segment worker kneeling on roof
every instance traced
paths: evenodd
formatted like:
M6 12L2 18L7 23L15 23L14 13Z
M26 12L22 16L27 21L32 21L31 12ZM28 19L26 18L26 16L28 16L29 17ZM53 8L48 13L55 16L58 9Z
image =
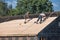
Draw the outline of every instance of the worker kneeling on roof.
M26 21L29 17L29 12L27 12L24 16L25 22L24 23L28 22Z

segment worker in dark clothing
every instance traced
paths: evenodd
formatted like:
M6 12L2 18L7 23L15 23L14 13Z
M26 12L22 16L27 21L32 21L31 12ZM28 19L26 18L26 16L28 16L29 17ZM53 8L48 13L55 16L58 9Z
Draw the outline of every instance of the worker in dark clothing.
M37 24L40 19L40 24L42 21L42 15L39 15L38 19L37 20Z
M46 16L44 13L40 13L39 17L38 18L36 23L38 23L39 19L41 21L39 23L41 24L43 20L44 17L45 20Z

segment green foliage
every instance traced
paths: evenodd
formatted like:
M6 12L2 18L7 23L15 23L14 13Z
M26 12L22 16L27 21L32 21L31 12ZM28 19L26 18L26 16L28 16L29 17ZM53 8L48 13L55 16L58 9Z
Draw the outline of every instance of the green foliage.
M32 12L30 13L35 13L46 12L53 11L52 6L53 8L52 2L51 2L48 0L17 0L17 7L16 7L19 11L19 13L23 14L28 11Z
M20 15L17 13L20 12L16 9L14 9L10 10L10 14L9 12L10 16Z
M2 2L0 2L0 16L5 16L6 15L7 5L6 3Z
M12 16L25 14L28 10L30 13L37 13L46 12L50 12L51 11L52 13L53 9L52 6L53 8L53 6L51 1L47 0L17 0L17 5L15 9L12 8L12 4L8 6L10 7L7 7L7 2L6 4L4 0L2 1L0 1L0 16Z

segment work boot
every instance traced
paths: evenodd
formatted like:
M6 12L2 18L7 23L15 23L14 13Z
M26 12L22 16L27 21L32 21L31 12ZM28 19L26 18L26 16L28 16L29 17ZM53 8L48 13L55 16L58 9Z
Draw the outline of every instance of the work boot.
M39 23L35 21L34 23L38 24Z
M26 24L26 22L23 23Z
M38 22L41 24L42 22L43 21Z

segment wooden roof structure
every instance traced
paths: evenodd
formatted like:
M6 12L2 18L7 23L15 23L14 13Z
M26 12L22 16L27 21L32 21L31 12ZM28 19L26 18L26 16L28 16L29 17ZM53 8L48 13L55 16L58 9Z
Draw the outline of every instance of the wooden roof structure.
M45 20L42 24L38 24L34 23L37 19L38 18L34 18L27 23L25 25L24 22L26 20L22 19L19 19L6 22L0 23L0 36L34 36L38 35L38 33L42 30L53 21L58 17L49 17L49 18Z

